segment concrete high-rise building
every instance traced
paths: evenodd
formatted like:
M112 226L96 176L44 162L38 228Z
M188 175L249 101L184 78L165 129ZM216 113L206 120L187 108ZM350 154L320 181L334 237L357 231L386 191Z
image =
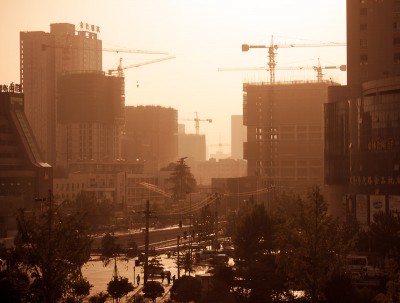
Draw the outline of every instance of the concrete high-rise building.
M247 133L246 126L243 125L243 115L232 115L231 118L231 158L234 159L243 159L243 143L247 141Z
M98 38L98 27L81 23L77 30L74 24L58 23L50 25L50 33L41 31L25 32L20 32L20 80L25 96L25 112L45 161L55 166L56 160L56 136L57 114L57 76L61 73L67 71L102 71L102 42Z
M73 163L80 162L94 162L99 164L118 161L122 158L121 153L121 135L124 123L124 77L106 76L103 72L93 71L79 73L73 72L60 74L58 78L58 131L57 162L59 166L68 167Z
M347 86L329 88L329 101L325 106L325 181L329 185L330 199L337 206L339 215L357 220L361 226L366 226L372 221L376 212L400 211L400 126L399 122L400 108L400 2L396 0L381 1L361 0L354 1L347 0L347 7Z
M358 85L366 81L396 76L400 76L400 2L396 0L375 1L371 0L347 0L347 82L349 86Z
M250 83L244 85L243 124L247 126L247 141L244 145L244 157L248 162L248 176L264 176L268 178L269 183L284 191L289 191L295 189L298 193L308 188L312 185L323 185L324 169L323 105L327 100L327 94L328 82L306 82L304 83L284 83L280 84Z
M193 161L206 161L206 139L205 135L197 134L191 134L179 133L178 138L178 158L184 157L188 157L190 162Z
M122 142L122 158L129 162L137 161L144 164L144 172L149 173L157 172L160 169L177 160L178 154L178 111L172 108L167 108L159 106L127 106L125 109L125 135Z

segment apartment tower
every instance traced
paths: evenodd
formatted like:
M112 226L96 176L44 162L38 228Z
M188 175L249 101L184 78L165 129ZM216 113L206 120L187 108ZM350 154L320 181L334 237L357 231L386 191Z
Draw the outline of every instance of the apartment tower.
M86 71L102 71L102 42L98 39L99 27L82 23L76 29L74 24L59 23L50 25L50 32L37 31L20 33L20 81L25 97L25 113L43 155L44 160L54 166L57 158L56 150L57 124L57 78L62 72L71 71L77 72Z

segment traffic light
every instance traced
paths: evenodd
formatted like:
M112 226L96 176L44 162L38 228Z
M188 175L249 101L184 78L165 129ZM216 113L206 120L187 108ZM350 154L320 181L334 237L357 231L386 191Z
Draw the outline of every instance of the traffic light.
M135 262L135 267L141 266L140 265L140 261L136 259Z
M182 228L182 221L180 219L179 224L179 228Z

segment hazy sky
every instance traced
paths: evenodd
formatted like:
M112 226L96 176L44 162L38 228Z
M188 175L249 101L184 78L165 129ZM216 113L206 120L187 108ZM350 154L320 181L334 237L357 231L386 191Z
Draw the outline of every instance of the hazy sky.
M2 40L0 51L0 83L19 82L19 31L50 31L50 23L69 23L77 25L82 22L100 26L100 38L103 42L103 47L167 51L177 58L140 67L125 70L126 84L126 105L158 105L176 108L180 119L194 119L196 111L202 119L213 119L212 123L200 122L200 133L207 134L207 145L230 144L230 115L242 113L242 81L269 81L269 73L261 71L231 72L217 71L221 67L259 67L267 65L267 49L251 49L243 54L241 47L242 43L269 45L273 34L275 44L345 42L345 0L135 0L15 0L2 2L0 13L0 28ZM298 66L309 67L317 64L319 58L322 66L347 64L345 47L304 48L278 49L277 60L279 66ZM123 66L161 57L157 55L103 53L103 70L117 67L119 58L123 57ZM316 79L314 70L304 71L276 71L276 80ZM346 84L346 74L337 70L327 70L325 77ZM195 133L194 121L178 121L186 124L186 132ZM208 151L215 152L219 146L214 146ZM231 148L224 145L224 151L228 152Z

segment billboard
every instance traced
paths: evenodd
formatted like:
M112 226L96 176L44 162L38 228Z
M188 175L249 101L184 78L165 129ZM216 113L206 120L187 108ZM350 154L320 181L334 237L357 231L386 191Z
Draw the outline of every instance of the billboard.
M374 215L380 212L385 212L385 196L383 195L370 195L370 221L373 221L374 219Z

